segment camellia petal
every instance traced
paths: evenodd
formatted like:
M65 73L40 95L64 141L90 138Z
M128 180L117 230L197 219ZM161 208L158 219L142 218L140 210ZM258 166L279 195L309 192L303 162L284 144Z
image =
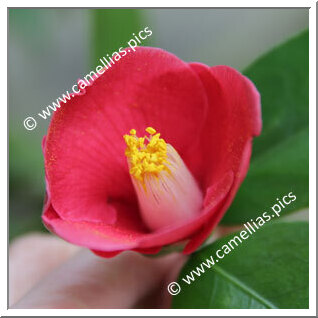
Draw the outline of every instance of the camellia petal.
M202 243L221 219L232 201L248 169L253 137L260 133L261 125L260 102L257 90L249 80L233 69L225 66L210 67L197 63L187 64L168 52L155 48L136 48L136 52L128 53L102 75L90 83L83 93L77 95L58 109L52 119L47 136L43 143L48 198L43 210L43 220L48 229L70 242L90 248L99 256L112 257L125 250L132 250L146 254L159 252L163 246L180 242L187 242L184 252L191 253ZM185 202L171 202L167 192L153 212L149 204L141 198L132 178L132 165L125 155L126 144L122 137L131 131L143 132L149 127L155 127L160 136L179 157L183 171L175 179L184 182L180 188L171 185L172 192L177 194L175 199ZM148 154L147 160L157 160L156 156ZM184 195L187 191L201 195ZM154 193L156 198L160 193L159 187ZM146 170L154 169L150 164Z
M210 68L201 64L196 63L190 65L199 75L206 89L206 93L211 104L213 104L207 118L207 124L202 137L207 139L203 142L204 152L204 164L207 168L205 182L207 187L211 186L222 175L230 169L235 173L234 183L230 192L223 206L219 210L190 241L185 250L186 253L190 253L203 243L203 242L209 234L218 223L231 203L237 191L247 172L251 153L252 142L252 138L260 134L262 124L261 122L260 97L255 87L248 79L232 68L225 66L218 66Z
M180 155L199 137L198 133L202 129L207 109L207 102L203 87L197 76L189 66L171 54L159 49L141 48L123 58L119 62L97 79L91 86L87 87L85 95L75 96L54 113L48 132L44 156L47 178L50 185L52 202L56 210L62 218L74 221L85 221L110 224L116 223L116 212L110 202L118 200L130 204L136 203L136 199L129 175L124 154L125 148L122 136L133 127L142 131L148 126L152 125L159 129L166 141L174 145ZM174 125L177 120L179 125Z

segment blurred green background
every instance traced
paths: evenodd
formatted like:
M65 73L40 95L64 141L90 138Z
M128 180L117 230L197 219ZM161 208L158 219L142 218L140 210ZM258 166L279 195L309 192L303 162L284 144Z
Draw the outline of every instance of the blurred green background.
M111 53L127 43L129 39L133 38L132 34L148 26L154 34L142 43L143 45L160 47L175 54L185 61L196 61L212 65L226 64L241 70L248 66L253 60L276 45L304 29L308 28L308 9L97 9L9 9L9 229L10 239L29 231L45 231L40 218L45 190L41 141L46 132L50 120L39 120L35 130L27 131L23 126L23 120L29 116L34 116L72 86L77 80L91 71L98 63L99 58Z

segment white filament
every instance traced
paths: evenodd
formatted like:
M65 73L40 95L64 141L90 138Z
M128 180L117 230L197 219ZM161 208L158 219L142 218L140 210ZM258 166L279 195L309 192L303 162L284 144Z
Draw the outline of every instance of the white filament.
M152 174L147 174L144 178L144 186L132 176L131 176L137 195L140 209L143 220L148 227L152 230L157 230L165 227L177 225L187 221L196 216L200 211L203 199L202 194L194 178L175 149L171 145L167 144L167 155L169 164L166 166L170 169L170 173L164 170L160 171L158 177Z

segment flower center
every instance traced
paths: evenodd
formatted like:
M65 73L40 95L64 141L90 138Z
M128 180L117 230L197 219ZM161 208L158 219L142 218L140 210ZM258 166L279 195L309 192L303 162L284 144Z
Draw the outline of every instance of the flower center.
M194 178L182 159L172 145L166 143L152 127L147 127L146 132L150 135L143 137L137 137L135 128L131 130L129 135L124 135L124 139L127 145L125 153L129 168L131 179L137 195L141 214L144 222L151 230L155 230L184 223L198 215L201 211L203 198L202 194Z
M152 175L158 177L159 173L163 170L169 172L167 156L167 145L164 139L160 138L160 133L157 133L155 129L151 127L147 127L146 131L150 136L139 137L139 139L136 135L136 129L130 129L130 135L124 135L124 139L127 145L125 153L129 161L130 165L130 174L138 180L145 186L144 180L146 175Z

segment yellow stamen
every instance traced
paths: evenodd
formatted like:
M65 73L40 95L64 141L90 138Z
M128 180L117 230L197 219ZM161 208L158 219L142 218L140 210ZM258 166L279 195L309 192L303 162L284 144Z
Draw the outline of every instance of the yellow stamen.
M150 135L154 135L156 132L156 130L155 129L151 127L147 127L146 129L146 133L147 131Z
M125 153L127 159L131 180L135 190L138 201L141 216L144 223L149 229L155 231L173 225L178 225L190 220L199 214L202 209L203 196L200 189L191 173L173 146L165 142L156 131L151 126L146 128L147 135L143 137L138 137L135 129L131 129L129 134L123 136L127 146Z
M129 161L130 165L130 174L134 177L144 185L144 177L148 174L158 177L159 172L163 170L170 171L168 167L167 154L167 145L164 139L160 138L160 133L156 133L155 129L151 127L147 127L145 131L149 133L149 136L141 137L137 137L135 128L130 130L130 135L124 135L123 137L125 141L127 146L125 154ZM146 139L147 143L144 143Z

